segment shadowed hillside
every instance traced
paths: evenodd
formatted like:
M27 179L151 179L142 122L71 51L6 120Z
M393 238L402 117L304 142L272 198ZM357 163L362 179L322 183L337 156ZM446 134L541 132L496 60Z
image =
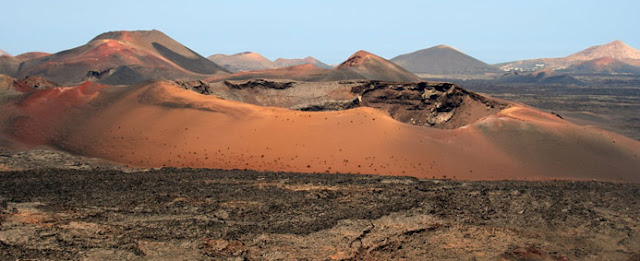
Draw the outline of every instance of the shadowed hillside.
M494 67L463 53L451 47L444 45L439 45L433 47L406 54L397 56L391 59L391 61L414 73L438 75L457 75L480 74L498 72L497 68Z

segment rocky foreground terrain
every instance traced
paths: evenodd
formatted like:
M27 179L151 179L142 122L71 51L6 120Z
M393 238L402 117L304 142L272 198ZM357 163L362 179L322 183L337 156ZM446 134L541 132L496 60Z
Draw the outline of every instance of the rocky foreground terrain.
M30 153L1 153L4 170L0 176L0 260L265 260L316 259L359 260L413 259L422 260L638 260L640 252L640 184L558 181L535 182L527 181L475 182L358 175L272 173L236 170L178 169L170 168L134 171L53 152L38 151ZM19 164L36 160L44 163L19 170L15 170Z

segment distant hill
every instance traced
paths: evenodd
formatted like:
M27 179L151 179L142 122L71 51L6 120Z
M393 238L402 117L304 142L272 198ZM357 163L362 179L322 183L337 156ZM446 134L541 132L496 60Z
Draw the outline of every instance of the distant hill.
M602 45L593 46L574 54L565 57L557 58L544 58L524 60L517 61L498 64L495 65L504 70L521 70L530 71L542 69L548 69L555 70L564 69L581 62L607 57L609 57L634 66L640 66L640 50L634 48L618 40Z
M497 82L504 83L521 83L552 84L581 84L583 83L572 76L564 74L559 74L553 71L549 70L542 70L540 71L526 73L514 71L509 72L501 76L497 80Z
M271 69L276 67L271 61L258 53L252 52L242 52L244 53L232 54L234 55L217 54L209 56L208 59L223 67L228 70L233 72L244 71L262 70L267 69Z
M617 40L610 43L603 45L593 46L586 49L580 52L565 57L570 60L577 60L582 61L591 60L604 57L610 57L619 60L640 60L640 50L634 48L630 46L619 40Z
M439 45L430 48L424 49L410 53L397 56L391 59L391 61L414 73L440 75L463 75L482 74L492 72L498 72L498 69L466 54L465 54L454 48L444 45Z
M326 69L333 68L333 67L318 60L313 57L309 56L308 57L301 59L294 59L280 58L276 59L273 63L276 67L287 67L296 65L307 64L312 64L318 67L323 68L328 68Z
M363 79L364 80L376 80L398 82L421 81L420 78L397 65L379 56L363 51L358 51L341 64L334 69L321 68L311 64L305 64L287 67L263 70L238 72L233 74L213 77L206 79L210 81L235 80L258 79L284 79L304 81L331 81Z
M15 56L15 57L21 61L24 61L33 59L40 58L51 55L51 53L39 52L28 52Z
M4 75L14 76L17 74L19 66L20 66L20 60L10 55L3 55L1 56L0 57L0 74L6 74Z
M246 71L237 72L230 75L216 76L206 79L208 81L237 80L260 79L282 79L304 81L322 81L333 70L318 67L312 64L303 64L288 67L284 67L264 70Z
M168 79L185 78L202 79L212 75L229 73L226 69L203 57L174 40L160 31L154 30L150 31L121 31L109 32L99 35L84 45L72 49L41 57L24 61L17 74L18 78L23 78L27 76L41 76L62 84L70 84L88 80L113 84L131 84L152 79Z
M265 70L307 64L312 64L320 68L332 68L332 67L310 56L302 59L293 59L279 58L272 62L272 61L263 56L258 53L252 52L245 52L231 55L217 54L209 56L208 59L222 66L228 70L234 72Z
M8 53L2 50L0 50L0 74L3 74L13 76L16 74L19 66L19 60L12 56Z
M581 62L572 65L560 71L569 73L578 74L640 74L640 67L631 65L611 57L604 57L595 59Z
M400 82L409 81L421 81L421 79L412 73L392 62L374 54L362 50L353 54L344 62L337 66L333 73L338 78L342 75L356 74L364 77L364 79L388 81Z

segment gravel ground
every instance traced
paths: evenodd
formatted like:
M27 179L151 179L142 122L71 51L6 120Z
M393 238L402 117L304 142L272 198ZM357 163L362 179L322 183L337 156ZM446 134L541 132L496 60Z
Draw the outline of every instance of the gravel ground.
M357 175L273 173L195 169L165 169L134 172L115 169L39 169L0 172L0 260L34 259L73 260L290 260L307 259L386 260L390 259L447 260L638 260L640 251L640 184L554 181L540 182L516 181L472 182Z

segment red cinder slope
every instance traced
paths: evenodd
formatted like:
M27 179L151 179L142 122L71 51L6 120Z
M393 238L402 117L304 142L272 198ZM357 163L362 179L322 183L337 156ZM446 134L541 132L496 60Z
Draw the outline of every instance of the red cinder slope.
M113 84L128 84L140 82L151 79L163 79L186 78L202 79L217 74L227 74L226 70L194 52L159 31L121 31L104 33L82 46L50 55L24 61L17 74L18 78L29 76L42 76L57 82L65 84L74 84L88 79Z

